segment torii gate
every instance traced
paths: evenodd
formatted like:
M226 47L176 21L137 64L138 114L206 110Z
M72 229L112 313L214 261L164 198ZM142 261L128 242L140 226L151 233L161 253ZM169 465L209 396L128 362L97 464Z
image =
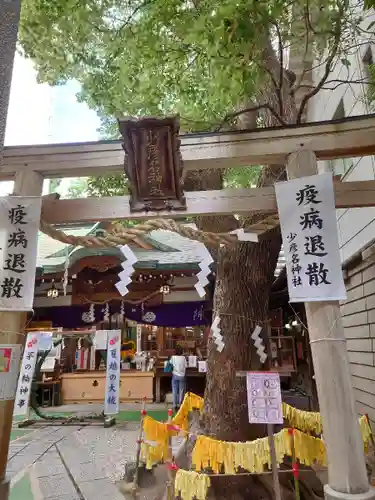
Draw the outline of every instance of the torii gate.
M370 155L375 154L375 116L366 116L334 122L329 122L248 132L189 135L181 137L181 151L187 169L221 168L240 165L279 164L285 162L289 179L318 173L317 160ZM330 328L330 336L341 342L313 342L312 351L329 466L329 484L326 488L326 498L375 498L374 492L369 488L356 412L339 302L306 303L310 340L321 340L321 333ZM58 200L48 197L43 200L42 219L51 224L120 219L147 219L164 216L169 218L202 214L223 214L260 212L274 215L277 211L274 187L258 189L242 189L187 193L187 209L183 213L179 210L136 212L130 210L128 197L94 198L70 200ZM5 152L0 179L15 179L15 194L23 196L42 196L43 177L81 176L123 170L123 153L119 142L100 142L87 144L7 148ZM375 181L337 183L335 187L336 208L375 207ZM13 407L13 402L0 402L0 479L5 472ZM3 331L13 332L22 331L24 314L15 312L1 312L0 327ZM15 334L8 334L9 343L19 343L19 337ZM268 229L264 226L259 232Z

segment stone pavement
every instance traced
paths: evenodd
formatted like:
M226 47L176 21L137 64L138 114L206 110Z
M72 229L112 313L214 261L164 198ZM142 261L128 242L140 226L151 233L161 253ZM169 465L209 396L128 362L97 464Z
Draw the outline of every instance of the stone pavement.
M7 474L11 481L11 491L10 500L104 500L123 500L123 496L119 492L115 483L122 478L126 461L134 459L139 423L129 422L106 429L100 423L87 426L52 426L43 424L25 435L11 442L7 470Z

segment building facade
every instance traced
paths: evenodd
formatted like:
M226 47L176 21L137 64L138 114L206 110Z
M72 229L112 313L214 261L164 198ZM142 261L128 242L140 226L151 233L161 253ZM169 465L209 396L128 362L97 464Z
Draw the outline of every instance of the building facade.
M369 208L347 209L337 210L337 215L341 258L347 290L347 299L341 306L353 383L359 413L367 413L372 421L375 422L375 207ZM346 55L350 65L338 61L328 80L338 80L332 85L333 90L321 90L317 96L312 99L308 111L309 121L332 120L374 112L374 103L370 103L367 96L367 83L352 83L361 81L368 81L369 67L375 60L374 34L359 37L354 41L358 48L354 53ZM335 176L340 177L342 182L371 180L375 180L375 157L368 156L363 158L341 159L321 164L323 168L329 168ZM365 30L375 18L373 12L364 20L363 27ZM313 73L314 83L319 82L324 66ZM348 79L351 83L339 84Z

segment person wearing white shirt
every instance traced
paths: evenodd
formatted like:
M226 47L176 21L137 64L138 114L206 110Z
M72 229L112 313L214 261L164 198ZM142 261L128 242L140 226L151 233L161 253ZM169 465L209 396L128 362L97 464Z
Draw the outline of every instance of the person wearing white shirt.
M187 362L185 357L183 354L182 348L178 346L176 349L176 354L171 357L170 361L173 367L172 376L172 383L173 405L176 411L181 405L185 394L186 386L186 374Z

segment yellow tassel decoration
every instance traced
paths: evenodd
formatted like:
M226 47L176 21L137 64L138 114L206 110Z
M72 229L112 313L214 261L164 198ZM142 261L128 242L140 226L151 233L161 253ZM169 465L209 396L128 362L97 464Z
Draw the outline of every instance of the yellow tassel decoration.
M262 438L251 442L237 443L219 441L205 436L198 436L192 455L192 462L198 472L210 468L215 473L235 474L240 467L248 472L262 473L266 467L271 468L271 462L268 438ZM322 421L319 413L299 410L283 402L283 414L285 419L294 430L294 438L296 458L303 464L310 466L316 463L325 466L327 462L325 446L323 440L309 435L309 431L319 436L322 432ZM142 443L142 458L147 468L151 468L156 463L163 462L168 455L168 438L177 435L178 431L168 429L170 424L159 422L147 415L144 420L144 433L146 443ZM178 413L172 420L171 424L187 431L189 424L188 417L190 412L194 410L202 411L204 404L203 398L191 393L187 393ZM278 433L274 435L277 460L281 464L285 456L292 456L291 441L287 429L283 429ZM365 448L366 449L372 437L372 431L366 416L362 416L359 420L360 429ZM146 442L152 441L154 445Z
M193 471L188 471L180 469L176 472L175 483L175 492L184 500L205 500L210 483L210 479L207 475L203 474L199 474Z
M208 437L202 436L198 436L192 455L192 463L198 472L205 469L211 469L215 473L235 474L240 468L253 473L263 473L266 466L269 470L271 467L270 449L267 437L244 443L218 441ZM306 434L296 430L294 434L295 450L296 458L303 464L310 466L315 463L326 466L326 455L325 446L323 440ZM275 440L276 458L279 464L283 462L285 456L292 457L291 442L287 429L283 429L274 436Z
M298 429L304 432L312 432L318 435L322 434L322 424L321 417L320 413L316 412L311 412L299 410L285 403L282 404L283 412L283 416L290 426L296 429Z
M189 427L189 423L188 419L189 413L195 410L203 411L204 399L192 393L186 393L182 404L179 410L172 420L172 423L177 426L186 431L187 431Z

